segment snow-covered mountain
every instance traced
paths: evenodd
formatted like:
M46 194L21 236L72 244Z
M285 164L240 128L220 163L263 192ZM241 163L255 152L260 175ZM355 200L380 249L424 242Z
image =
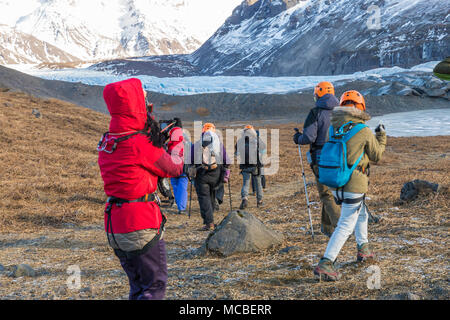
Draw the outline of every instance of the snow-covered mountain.
M46 42L40 40L28 34L16 30L5 25L0 25L0 64L36 64L44 61L56 63L63 62L70 62L78 60L77 58L58 48Z
M245 0L207 42L191 56L190 62L205 74L222 75L252 75L287 76L317 74L339 74L366 70L374 68L395 66L408 67L429 61L443 59L450 51L450 1L433 0Z
M67 52L81 60L100 60L134 56L189 53L197 49L223 22L240 2L239 0L77 0L0 0L0 22L9 25L15 33L27 34ZM28 51L28 60L33 61L41 59L42 55L35 55L16 44L16 52ZM3 28L0 33L5 38L12 34ZM1 43L0 50L5 47ZM59 62L66 62L65 58Z

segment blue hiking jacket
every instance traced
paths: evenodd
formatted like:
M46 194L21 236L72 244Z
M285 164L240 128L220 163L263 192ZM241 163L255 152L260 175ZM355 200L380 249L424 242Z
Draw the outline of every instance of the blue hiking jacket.
M333 94L327 94L317 100L315 108L311 109L305 121L303 133L298 139L298 143L302 145L311 145L310 151L313 164L317 163L318 157L324 144L329 140L328 133L330 125L332 110L340 104L338 100Z

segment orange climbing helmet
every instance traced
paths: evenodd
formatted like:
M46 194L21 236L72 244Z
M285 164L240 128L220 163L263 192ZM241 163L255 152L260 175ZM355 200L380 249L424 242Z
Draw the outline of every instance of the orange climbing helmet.
M209 131L211 131L215 132L216 129L214 124L212 123L205 123L202 130L202 133Z
M255 128L251 125L246 125L244 129L244 130L253 129Z
M345 106L352 107L352 106L362 111L365 111L366 109L365 101L363 96L362 95L362 94L355 90L349 90L351 91L347 91L341 96L340 105L341 106Z
M332 84L332 83L325 81L324 81L317 84L314 90L314 95L316 95L320 98L326 94L335 94L335 90L333 85Z

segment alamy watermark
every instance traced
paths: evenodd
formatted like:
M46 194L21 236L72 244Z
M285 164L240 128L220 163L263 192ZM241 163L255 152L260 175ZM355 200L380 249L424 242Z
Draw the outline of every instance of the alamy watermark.
M66 281L67 288L70 290L77 291L81 289L81 270L79 266L77 265L72 265L68 267L66 271L69 276Z
M278 129L259 129L256 137L251 135L249 132L241 128L229 128L224 130L217 129L214 131L220 142L221 147L225 150L226 156L226 161L221 155L216 158L216 163L221 164L225 161L229 164L239 164L244 163L243 153L247 153L247 164L258 164L258 160L263 166L264 175L268 176L277 174L279 169L280 134ZM203 159L202 156L203 123L195 120L194 125L193 136L188 129L183 129L184 142L184 164L202 164ZM181 160L176 158L178 153L172 151L173 159L171 160L176 163ZM245 152L245 139L247 136L250 141L250 146ZM179 137L172 135L172 141L179 141Z
M371 4L367 10L367 11L370 15L366 23L368 29L371 30L380 30L381 28L381 10L379 6L375 5Z
M369 273L370 275L366 282L368 290L377 290L381 289L381 270L379 266L375 265L371 265L366 269L366 273Z

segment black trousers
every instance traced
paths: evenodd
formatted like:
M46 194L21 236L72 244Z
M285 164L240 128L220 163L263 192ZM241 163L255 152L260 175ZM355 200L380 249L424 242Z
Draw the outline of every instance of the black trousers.
M195 181L195 186L199 203L200 208L201 216L205 225L214 223L214 206L216 195L216 191L220 184L221 172L219 167L217 169L209 171L201 170L197 174Z

